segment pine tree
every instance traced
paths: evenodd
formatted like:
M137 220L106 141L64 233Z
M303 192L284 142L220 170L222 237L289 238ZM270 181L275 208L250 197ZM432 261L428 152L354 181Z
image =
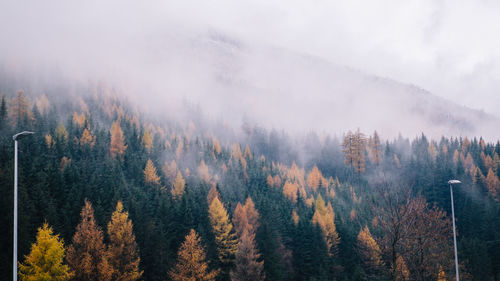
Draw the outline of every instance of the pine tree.
M29 255L25 256L25 260L24 264L19 264L19 273L21 281L42 281L47 280L62 281L69 280L72 275L70 272L69 267L63 263L65 252L63 241L58 234L54 235L51 227L49 227L47 223L44 223L42 227L39 228L36 236L36 241L31 247L31 251Z
M68 249L67 256L66 258L71 269L74 273L73 281L108 281L111 279L112 269L109 265L106 254L106 247L104 243L104 238L103 233L99 226L96 223L94 217L94 211L89 201L85 199L85 204L81 212L81 223L77 226L75 235L73 237L73 242Z
M110 152L112 157L114 157L117 155L121 157L124 153L127 147L125 144L125 139L123 133L123 132L118 121L116 121L112 123L112 124L110 132L111 133L111 137Z
M239 240L238 249L235 260L235 269L231 271L230 275L232 281L255 281L264 280L265 276L263 272L264 268L264 262L259 260L260 258L255 241L255 234L251 233L248 229L244 229L244 230Z
M175 281L210 281L214 280L218 274L218 271L209 271L208 265L206 259L206 255L200 239L194 229L191 229L190 233L187 235L178 252L177 264L174 267L169 273L170 278Z
M111 220L108 224L109 245L107 251L107 255L112 271L112 276L111 280L116 281L132 281L137 280L142 276L143 272L139 270L139 266L140 260L133 230L132 222L128 218L128 212L124 212L122 203L119 200L113 213Z
M171 191L172 197L176 200L180 199L182 196L184 192L185 186L185 181L180 171L179 171L176 178Z
M143 170L144 175L144 179L145 183L149 183L158 184L160 183L160 177L158 176L156 168L150 158L149 160L148 158L144 171Z
M209 217L213 232L215 236L215 240L217 247L219 260L224 264L228 264L232 262L237 251L237 239L235 235L233 230L233 226L229 220L227 212L222 204L219 200L219 198L215 197L209 207Z
M377 277L384 265L381 256L381 251L379 246L374 239L371 234L368 228L366 226L360 230L357 239L357 247L359 252L367 274L370 279L377 279Z

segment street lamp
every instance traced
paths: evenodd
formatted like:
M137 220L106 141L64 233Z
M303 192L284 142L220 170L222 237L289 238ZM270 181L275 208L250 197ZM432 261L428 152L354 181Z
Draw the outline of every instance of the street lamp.
M454 184L458 184L462 183L458 180L449 180L448 183L450 187L451 200L452 212L453 233L454 237L454 249L455 259L456 277L456 281L459 281L459 275L458 260L457 251L456 232L455 222L454 211L454 207L453 196L452 185Z
M18 181L18 140L30 135L34 134L34 132L24 131L12 136L15 143L14 162L14 238L13 261L13 281L17 281L17 233L18 215L17 211L18 207L17 205Z

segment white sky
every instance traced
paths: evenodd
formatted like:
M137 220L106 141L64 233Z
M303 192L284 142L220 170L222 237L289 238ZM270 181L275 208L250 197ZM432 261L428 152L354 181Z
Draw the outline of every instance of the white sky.
M461 104L499 115L500 97L498 90L500 86L500 1L490 0L350 0L341 1L331 0L180 0L111 1L1 0L0 5L0 36L2 57L13 55L25 56L32 50L43 47L44 41L58 38L52 42L65 43L76 39L83 53L87 47L98 48L99 38L91 35L107 37L111 34L133 32L140 33L142 29L188 27L212 28L226 32L244 40L277 46L322 57L335 63L348 66L373 74L416 85ZM75 33L84 30L88 33L79 37ZM61 52L71 52L62 46Z

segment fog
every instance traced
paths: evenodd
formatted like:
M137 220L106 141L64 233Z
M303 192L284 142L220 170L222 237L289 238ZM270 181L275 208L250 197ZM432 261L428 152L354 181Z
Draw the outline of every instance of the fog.
M105 1L74 2L70 1L15 1L5 0L0 3L0 61L4 71L15 76L30 75L32 81L66 79L72 81L105 81L148 110L162 114L180 115L179 106L186 101L200 106L207 115L237 127L245 120L269 128L282 128L295 133L306 133L311 130L339 135L348 130L359 128L367 132L378 130L383 136L393 137L400 133L411 136L424 132L432 136L482 135L488 137L497 137L492 130L499 123L495 117L463 107L483 108L493 114L500 102L494 92L499 83L497 59L498 40L491 36L484 43L478 32L484 24L490 29L500 26L495 16L496 4L488 1L468 2L463 6L442 1L379 1L368 4L360 1L226 1ZM41 86L38 91L51 90ZM455 105L443 98L455 100ZM468 11L470 18L462 17ZM424 89L442 97L436 97Z

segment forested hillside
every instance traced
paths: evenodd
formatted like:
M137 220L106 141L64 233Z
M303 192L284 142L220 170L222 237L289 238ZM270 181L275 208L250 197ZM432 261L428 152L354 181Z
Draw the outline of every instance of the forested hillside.
M61 261L62 280L185 280L186 276L197 276L198 280L453 280L454 272L449 179L459 179L463 184L453 186L458 232L458 250L462 280L500 280L500 142L487 142L480 137L431 140L423 134L415 138L380 139L376 132L361 132L355 128L339 137L310 133L302 137L292 137L279 130L268 130L247 122L237 129L208 123L195 116L191 119L163 120L143 112L106 86L90 84L71 95L55 95L38 92L6 92L0 100L0 211L0 280L10 280L12 273L12 251L14 146L11 135L24 130L35 131L34 135L19 141L19 256L21 276L34 274L30 265L37 262L33 250L60 245L57 254L49 257Z

